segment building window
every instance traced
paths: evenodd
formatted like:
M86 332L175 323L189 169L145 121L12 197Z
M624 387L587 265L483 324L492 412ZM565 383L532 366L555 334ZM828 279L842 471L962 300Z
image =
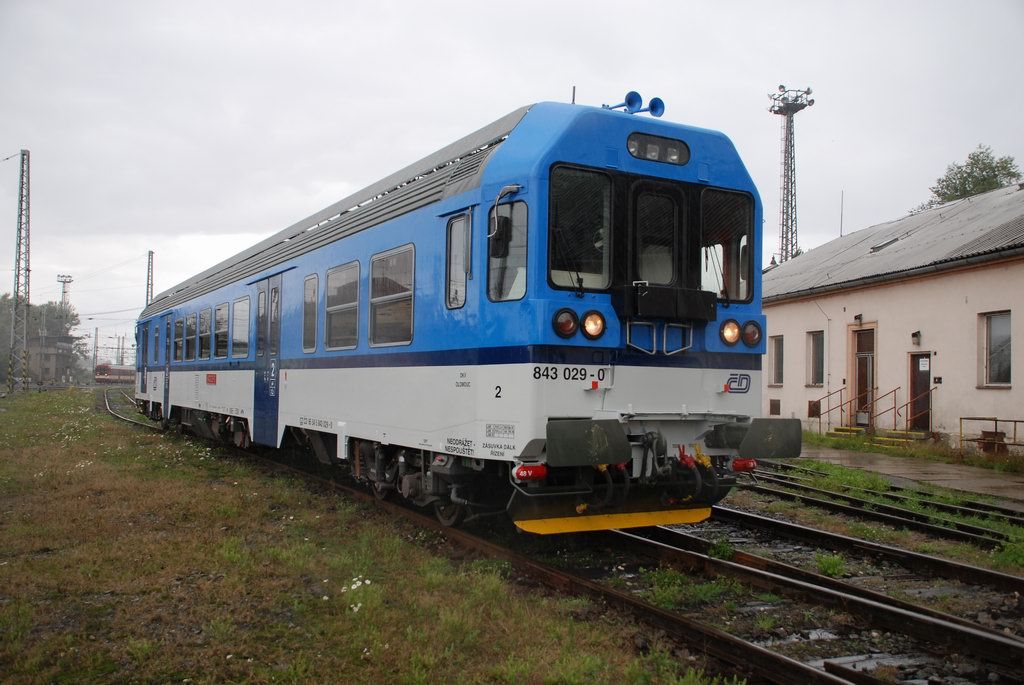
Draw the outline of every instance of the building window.
M824 379L824 331L811 331L807 333L807 384L810 386L822 386Z
M469 221L466 215L451 218L447 226L447 270L446 303L448 309L458 309L465 305L468 277L470 270L470 246Z
M374 345L389 345L411 343L413 332L414 253L413 245L409 245L390 252L375 256L371 259L370 310L370 343Z
M214 356L217 358L226 358L228 354L228 304L224 303L217 306L214 313Z
M248 356L250 329L249 325L250 317L250 300L248 296L234 301L232 315L232 347L231 356L235 358L243 358Z
M770 380L770 385L783 385L783 366L784 336L771 336L769 340L768 354L769 358Z
M526 292L527 266L527 205L523 202L516 202L509 204L504 204L491 211L488 225L491 229L488 244L488 296L491 301L506 301L523 299Z
M179 362L183 360L182 351L183 353L184 325L184 319L176 319L174 323L174 329L173 356L174 360Z
M985 370L984 377L985 385L1009 385L1011 381L1011 312L997 312L984 315L984 356Z
M212 311L208 308L201 311L199 315L199 335L198 348L199 352L198 357L204 360L210 358L211 350L211 323Z
M303 315L303 352L316 352L316 341L318 305L317 299L318 293L318 275L311 275L306 278L304 282Z
M357 345L358 329L359 262L352 262L328 271L326 279L326 315L325 346L329 349L351 349Z

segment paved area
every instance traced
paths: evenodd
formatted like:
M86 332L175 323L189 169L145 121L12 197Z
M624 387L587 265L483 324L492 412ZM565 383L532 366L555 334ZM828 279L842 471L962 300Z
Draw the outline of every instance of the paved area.
M1012 501L1011 506L1024 510L1024 474L1005 473L982 468L873 453L858 452L805 445L800 456L880 473L897 481L901 479L932 484L938 486L1000 497Z

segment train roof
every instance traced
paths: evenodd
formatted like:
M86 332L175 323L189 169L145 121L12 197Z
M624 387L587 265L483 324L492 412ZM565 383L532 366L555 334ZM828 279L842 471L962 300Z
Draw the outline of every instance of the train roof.
M378 224L439 200L468 190L479 184L485 162L529 111L532 105L519 108L492 123L385 178L297 222L251 247L156 296L143 311L139 318L146 318L235 281L261 273L277 264L328 244L344 236Z

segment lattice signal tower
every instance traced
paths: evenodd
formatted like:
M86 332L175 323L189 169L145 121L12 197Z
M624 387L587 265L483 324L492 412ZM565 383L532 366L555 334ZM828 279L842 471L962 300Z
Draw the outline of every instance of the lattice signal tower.
M14 286L12 299L11 340L8 374L8 392L27 387L26 382L28 372L27 331L29 315L30 289L29 285L30 265L30 156L29 150L20 150L20 176L14 276Z
M794 117L796 113L814 104L814 100L809 98L812 92L810 87L803 90L788 89L783 85L778 85L778 92L770 95L772 102L769 112L783 116L781 149L782 165L782 175L780 191L780 207L779 216L780 222L779 263L783 262L795 256L798 250L795 163Z

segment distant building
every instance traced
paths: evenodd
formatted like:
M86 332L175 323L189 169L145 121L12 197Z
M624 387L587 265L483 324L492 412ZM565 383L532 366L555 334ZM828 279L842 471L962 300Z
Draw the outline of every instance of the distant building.
M28 364L27 368L30 386L43 385L63 385L73 383L75 363L74 346L75 337L68 335L40 335L28 337L27 345Z
M765 415L801 418L808 430L857 425L881 429L904 428L958 435L963 417L1024 418L1024 183L953 202L894 221L851 233L765 271L763 292L768 349L763 372ZM1024 441L1023 423L1000 425L1010 441L1016 428L1018 441ZM976 421L966 423L968 434L994 428Z

